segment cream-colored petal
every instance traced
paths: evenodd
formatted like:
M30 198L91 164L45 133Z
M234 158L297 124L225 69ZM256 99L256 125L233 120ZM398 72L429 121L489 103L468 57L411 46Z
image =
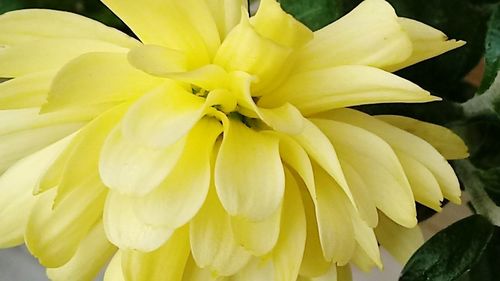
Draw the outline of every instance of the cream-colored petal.
M137 195L146 195L159 186L160 184L174 168L182 154L185 144L185 139L181 139L171 146L164 148L156 148L145 145L133 139L130 139L123 135L123 123L119 123L108 135L102 147L99 159L99 173L104 184L113 190L124 194Z
M170 49L156 45L142 45L130 50L128 54L128 59L131 65L145 72L155 76L163 76L169 73L184 71L187 69L187 59L184 53L177 50Z
M398 18L398 22L409 37L411 41L413 50L410 57L403 61L396 64L384 66L385 70L393 72L417 63L440 55L449 51L465 45L465 42L460 40L448 40L448 37L442 32L432 27L418 21L406 18Z
M305 72L292 75L277 89L270 94L262 97L257 104L267 107L272 107L280 105L286 102L293 104L305 115L309 115L336 108L342 108L350 106L391 102L396 103L418 103L434 101L441 98L432 96L414 83L374 67L357 65L346 65Z
M103 2L128 25L141 40L144 44L153 44L184 51L190 60L190 65L197 66L205 64L210 61L210 56L215 50L220 42L216 25L212 17L205 1L196 1L195 5L192 0L187 1L183 0L170 0L166 1L156 0L148 0L143 2L116 0L103 0Z
M405 264L413 253L423 244L424 240L421 230L418 226L408 229L397 224L381 213L380 214L380 221L375 231L377 239L382 246L397 260L403 264Z
M0 48L0 77L15 77L37 72L51 70L57 70L73 59L83 54L91 52L109 52L124 53L128 49L104 42L88 39L70 39L59 38L55 39L44 39L32 42L23 43L10 47Z
M108 53L102 52L85 54L73 60L63 67L58 73L53 82L48 96L48 100L42 109L45 112L60 110L66 108L78 108L84 106L88 106L92 107L99 104L114 103L122 102L144 94L160 84L162 80L144 73L131 66L127 60L127 55L124 53Z
M43 104L46 100L52 81L55 76L55 71L45 71L41 72L32 73L22 76L0 83L0 109L13 109L34 107L38 107Z
M233 276L230 278L234 281L252 281L271 280L275 280L275 274L273 266L272 261L268 259L260 259L253 257L250 261L246 266L239 271Z
M248 11L248 2L244 0L206 0L209 8L212 14L218 30L220 35L221 40L225 38L230 31L240 22L242 12L242 8Z
M32 208L36 201L35 197L32 193L34 188L38 185L41 179L46 171L68 144L72 138L68 137L35 153L19 161L5 172L0 178L0 218L0 248L5 248L18 245L24 243L24 234L27 222Z
M398 22L395 12L389 3L383 0L366 0L345 16L320 30L314 33L314 38L298 55L296 66L296 72L342 65L367 65L377 67L381 67L398 63L407 59L412 52L412 44L406 33Z
M0 45L13 45L36 41L40 39L60 38L77 39L91 39L106 42L127 48L135 47L139 42L131 37L115 29L106 26L89 18L75 14L61 11L38 9L27 9L9 12L0 16Z
M148 224L157 225L163 225L172 228L177 228L189 222L202 206L208 192L211 178L211 172L210 157L215 141L222 131L222 126L217 120L205 118L199 121L187 137L186 144L181 156L170 173L157 188L144 196L134 199L134 208L141 220ZM164 160L154 165L149 167L149 173L144 173L144 177L150 176L153 170L158 169L158 166L165 165ZM140 180L136 183L142 187Z
M171 236L174 230L167 227L150 225L146 224L139 219L133 210L133 206L135 198L131 196L121 194L114 191L110 191L106 200L103 218L105 230L109 241L121 249L127 249L148 252L156 250L164 244Z
M371 261L371 263L375 264L379 269L383 269L378 243L374 232L372 228L368 226L365 222L361 220L355 212L351 212L352 222L353 220L354 233L357 245L366 255Z
M81 242L74 256L69 262L58 268L47 268L47 276L53 281L65 281L69 280L78 281L85 281L94 279L105 265L106 265L116 251L116 247L109 243L105 235L102 221L97 223L85 238Z
M125 116L123 122L122 129L124 137L132 139L143 144L159 148L170 146L183 137L196 123L203 116L204 110L204 99L196 96L174 83L170 82L148 94L143 97L132 106Z
M211 272L216 276L228 276L237 273L240 269L246 265L252 255L238 244L234 236L231 226L231 221L230 217L223 208L218 198L214 187L212 186L205 203L201 210L190 223L190 242L193 258L197 265Z
M168 241L159 248L154 251L146 253L132 250L122 252L122 262L123 272L126 280L131 281L161 281L165 280L174 281L181 281L185 266L189 256L189 232L188 227L183 227L176 230L172 235Z
M111 260L112 261L108 264L104 277L104 281L125 281L125 276L124 278L122 268L121 261L122 251L118 250Z
M314 122L330 140L336 149L340 159L348 163L362 177L369 189L369 194L372 196L376 206L394 220L405 226L412 227L417 223L414 199L408 180L400 163L396 155L388 143L376 135L364 129L345 123L321 119L313 119ZM393 203L398 201L398 205Z
M185 281L223 281L227 280L226 278L222 276L218 276L214 274L208 269L207 268L203 269L197 266L195 262L192 257L193 256L190 256L185 267L182 280Z
M340 109L323 114L322 116L357 126L372 132L380 137L390 144L393 149L404 153L418 161L430 170L440 185L444 197L455 203L460 203L460 195L461 193L458 180L452 168L443 156L442 156L430 144L418 137L405 131L381 121L373 117L355 110L349 109Z
M421 138L430 144L442 155L449 160L463 159L469 157L468 149L463 140L451 130L445 127L403 116L389 115L378 115L377 118L385 122L411 133Z
M314 172L317 194L316 213L319 235L324 256L326 260L331 261L340 265L344 265L348 263L355 248L354 230L351 216L349 212L350 204L349 200L337 183L322 169L316 166Z
M371 259L362 247L358 244L353 254L351 262L353 264L362 271L367 273L369 272L377 266L375 262Z
M237 120L229 119L224 132L224 137L217 157L215 169L215 182L218 195L224 207L231 216L238 216L255 221L263 220L275 212L280 205L283 198L285 184L283 168L279 154L279 139L274 136L255 131Z

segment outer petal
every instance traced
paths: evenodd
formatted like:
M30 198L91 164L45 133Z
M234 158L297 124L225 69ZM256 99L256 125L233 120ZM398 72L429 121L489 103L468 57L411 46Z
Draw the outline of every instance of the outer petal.
M439 98L432 96L426 91L409 81L374 67L355 65L347 65L300 73L293 75L271 94L263 96L259 101L259 106L272 107L288 102L296 106L304 115L308 115L336 108L342 108L350 106L391 102L405 102L418 103L439 100Z
M226 278L221 276L217 276L214 274L208 269L203 269L197 266L195 262L192 257L190 257L187 263L184 271L182 280L185 281L220 281L227 280Z
M463 140L451 130L441 126L402 116L390 115L381 115L376 117L381 120L415 135L423 139L430 144L442 155L449 160L461 159L469 157L468 149Z
M60 268L47 268L47 274L50 279L54 281L68 281L66 280L82 281L91 280L96 277L112 256L116 252L116 248L108 242L104 232L102 221L93 227L85 239L81 242L77 251L71 260Z
M36 201L36 197L32 194L33 190L39 183L43 175L61 152L68 144L71 138L66 138L21 160L4 173L0 178L0 204L1 208L0 213L0 248L5 248L18 245L24 243L24 234L27 222L32 208Z
M315 38L298 54L296 72L341 65L367 65L377 67L381 67L398 63L408 58L412 51L412 44L406 33L399 24L394 10L389 3L383 0L368 0L363 2L347 15L315 33Z
M104 279L104 281L125 281L125 277L123 276L123 272L121 263L122 255L122 251L118 250L111 260L105 272Z
M32 9L26 9L5 13L0 18L0 45L15 45L27 42L32 42L41 39L57 38L80 39L91 39L106 42L127 48L130 48L138 44L136 40L121 32L90 19L79 15L66 12L52 10Z
M175 231L168 241L164 245L152 252L147 253L136 251L125 251L122 255L122 262L123 272L126 280L131 281L161 281L165 280L174 281L181 281L186 263L189 257L189 239L188 234L189 232L186 226Z
M408 18L398 18L399 23L410 38L413 47L413 51L410 57L403 61L393 65L384 66L384 69L393 72L417 63L439 55L462 46L466 43L464 41L448 40L447 36L440 31L422 23Z
M284 192L284 173L279 154L278 138L263 133L257 132L247 127L239 121L230 119L227 124L224 134L224 138L216 161L215 172L215 182L218 195L224 207L230 215L241 217L256 221L265 219L276 211L282 201Z
M176 50L170 49L155 45L142 45L131 50L128 54L128 60L133 66L145 72L155 76L163 76L169 73L184 71L187 69L187 59L184 53Z
M184 150L181 157L171 172L158 187L143 197L134 198L134 208L139 217L146 223L154 225L163 225L173 228L177 228L189 222L196 214L203 204L209 189L211 175L210 157L215 142L222 130L220 123L213 119L202 119L193 129L188 136ZM148 170L158 169L158 167L152 167ZM161 163L156 166L165 165ZM138 185L142 184L138 181Z
M41 106L46 100L50 86L55 75L55 71L45 71L43 72L38 72L25 75L0 83L0 92L2 93L0 96L0 109L13 109L35 107Z

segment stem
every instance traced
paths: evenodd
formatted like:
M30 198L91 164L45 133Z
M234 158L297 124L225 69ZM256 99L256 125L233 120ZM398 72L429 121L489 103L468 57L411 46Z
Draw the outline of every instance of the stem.
M464 185L466 190L471 197L471 202L477 213L486 217L494 224L497 226L500 226L500 208L493 202L484 189L483 185L477 174L477 169L471 164L469 160L460 160L458 161L454 161L455 166L458 175Z

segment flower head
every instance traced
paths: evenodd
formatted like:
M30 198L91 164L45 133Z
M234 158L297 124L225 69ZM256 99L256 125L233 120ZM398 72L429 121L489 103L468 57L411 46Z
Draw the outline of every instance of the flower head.
M275 0L262 0L256 15L249 18L243 1L191 0L102 0L133 30L139 40L80 16L49 10L23 10L0 15L0 77L13 78L0 85L0 170L5 171L0 179L0 246L7 247L25 243L54 280L89 280L111 259L106 280L310 280L319 277L349 280L349 263L365 269L381 265L378 242L399 259L404 261L422 239L416 224L415 201L439 211L443 198L460 203L460 190L456 176L446 160L467 157L467 148L456 135L442 127L399 116L370 116L348 106L392 102L419 103L439 100L428 92L391 72L464 45L461 41L448 40L440 31L413 20L397 17L392 7L384 0L366 0L346 16L314 33L285 12ZM395 243L406 238L404 246Z

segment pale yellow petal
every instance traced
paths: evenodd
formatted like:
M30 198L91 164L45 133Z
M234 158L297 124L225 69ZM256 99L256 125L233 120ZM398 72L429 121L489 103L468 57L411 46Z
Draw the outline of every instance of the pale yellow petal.
M357 245L352 257L351 263L353 264L362 271L367 273L371 271L375 266L376 268L376 263L371 259L360 245Z
M134 208L140 219L148 224L157 225L163 225L172 228L177 228L189 222L196 214L203 204L209 189L211 174L210 156L215 142L222 131L222 125L217 121L213 119L202 119L199 122L188 135L184 149L180 158L166 178L162 181L158 187L151 192L134 200ZM158 167L165 165L167 161L163 159L153 165L148 165L142 181L146 181L151 177L152 171L158 170ZM144 184L138 181L136 183L141 189Z
M284 172L279 153L279 138L255 131L236 120L230 119L225 129L222 144L216 161L215 172L215 182L218 195L225 209L233 216L239 216L256 221L264 219L275 212L281 203L284 191Z
M220 35L221 40L225 38L230 31L240 22L242 12L242 8L248 11L248 2L245 0L206 0L209 8L212 14L218 30Z
M159 248L149 253L131 250L122 252L122 262L123 272L126 280L131 281L161 281L165 280L174 281L181 281L185 266L189 256L189 232L188 227L183 227L176 230L172 235L168 241Z
M381 120L406 131L415 135L421 138L430 144L444 157L449 160L463 159L469 157L468 149L463 140L451 130L442 126L437 125L402 116L390 115L381 115L376 117Z
M408 58L412 52L412 44L406 33L398 22L396 13L389 3L383 0L365 0L352 11L340 19L314 33L314 39L298 54L296 72L342 65L367 65L377 67L381 67L401 62Z
M139 219L133 210L133 206L135 198L131 196L123 195L112 190L108 195L105 206L103 218L106 234L110 242L122 249L128 249L148 252L156 250L164 244L171 236L174 230L167 227L150 225L146 224Z
M417 223L414 199L408 180L400 163L396 155L388 143L378 136L364 129L345 123L321 119L313 119L314 122L331 141L336 149L340 159L351 165L350 166L363 178L376 205L380 209L390 217L402 225L412 227ZM398 205L393 203L398 201Z
M291 76L277 89L270 94L263 96L259 101L259 105L267 107L274 107L287 102L296 106L305 116L332 109L358 105L384 103L390 102L395 103L419 103L440 100L415 84L397 76L374 67L357 65L349 65L347 66L339 66L295 74Z
M310 279L306 279L306 281L352 281L351 270L349 265L345 266L337 266L334 264L332 264L329 270L324 274L320 276L311 278Z
M104 277L104 281L125 281L123 274L121 262L122 251L118 250L111 260L111 261L107 267Z
M406 18L398 18L399 23L411 40L413 50L410 57L403 61L396 64L384 66L384 69L393 72L417 63L440 55L449 51L465 45L465 41L448 40L448 37L442 32L432 27L418 21Z
M46 71L33 73L22 76L0 83L0 109L13 109L35 107L42 105L46 100L52 81L55 76L55 71Z
M182 280L185 281L222 281L227 280L226 278L222 276L218 276L210 271L208 268L202 268L198 267L192 257L193 256L190 256L185 267Z
M155 45L141 45L131 50L128 54L128 59L131 65L149 74L157 76L162 76L172 72L176 72L185 71L187 68L187 59L184 53L179 51Z
M0 77L15 77L25 75L30 73L51 70L57 70L73 59L83 54L91 52L108 52L125 53L128 49L104 42L88 39L70 39L58 38L56 39L44 39L32 42L23 43L10 47L0 48Z
M405 264L413 253L423 244L424 240L421 230L418 226L409 229L401 226L395 223L387 217L380 213L380 221L375 231L377 239L382 246L397 260L403 264Z
M123 122L123 131L124 137L132 139L147 145L160 148L169 146L173 144L183 137L196 123L203 116L204 110L204 99L196 96L182 88L176 84L170 82L144 96L132 106L125 116Z
M45 112L59 110L65 108L76 108L84 106L94 106L99 104L116 103L122 102L144 94L160 84L161 80L132 67L127 60L127 55L124 53L95 53L85 54L73 60L63 67L57 75L52 83L47 102L42 109Z
M194 260L198 266L207 270L217 276L226 276L235 274L246 265L252 255L236 243L232 230L230 217L223 208L218 198L214 187L212 186L205 203L201 210L190 223L190 241L191 249Z
M378 244L375 234L372 228L368 226L365 222L361 220L355 212L351 212L352 222L353 220L354 233L357 245L366 255L371 261L374 264L380 269L384 268L383 267Z
M41 39L57 38L80 39L91 39L106 42L127 48L130 48L138 44L137 40L115 29L106 26L89 18L75 14L61 11L38 9L27 9L9 12L0 16L0 45L14 45L28 42L32 42Z
M239 271L233 276L231 278L232 281L252 281L271 280L275 280L275 274L273 266L272 261L268 259L253 258L243 269Z
M94 279L105 265L106 265L117 249L113 245L109 243L105 235L102 221L97 223L89 233L82 241L72 259L67 263L61 267L47 269L47 276L54 281L65 281L69 280L76 281L85 281Z

